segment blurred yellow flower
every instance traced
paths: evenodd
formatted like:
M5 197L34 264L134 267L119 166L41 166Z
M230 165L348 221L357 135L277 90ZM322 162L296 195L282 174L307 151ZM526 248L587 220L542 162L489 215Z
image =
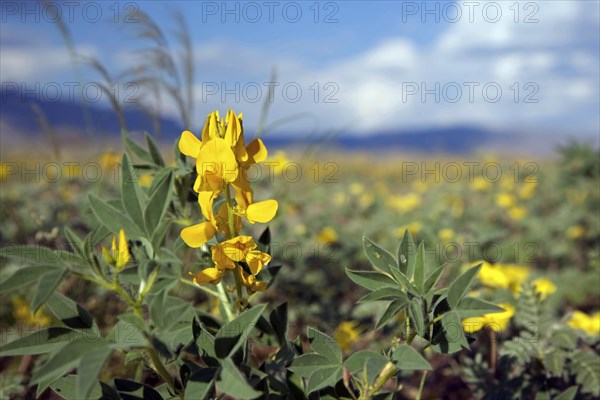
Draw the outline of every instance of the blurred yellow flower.
M575 225L569 227L566 232L566 235L568 239L575 240L580 238L584 236L585 232L584 228L580 225Z
M524 182L520 188L518 190L518 194L520 198L524 199L528 199L532 197L535 193L538 183L534 181L527 181L529 182Z
M358 196L364 192L365 188L361 183L352 183L349 188L349 190L350 194L354 196Z
M31 327L44 327L49 325L51 321L50 318L43 313L42 309L39 309L36 313L32 315L32 311L28 303L23 298L19 297L12 298L13 312L13 316L15 320L19 323L24 324Z
M515 179L514 177L509 175L504 175L500 180L500 185L501 189L509 191L512 190L515 184Z
M444 228L446 229L442 229L438 232L438 236L442 242L449 242L454 238L455 234L454 230L450 228Z
M533 280L532 284L535 290L535 291L539 293L542 300L546 298L549 295L555 292L557 288L555 284L549 279L544 277Z
M507 289L510 285L510 280L503 269L498 265L493 265L483 260L481 269L479 270L478 277L482 284L489 287Z
M507 209L514 206L515 204L515 199L514 195L507 193L504 192L499 194L496 197L496 205L503 208Z
M345 193L337 193L333 196L333 200L334 204L340 206L345 204L347 200L347 197Z
M595 312L594 314L590 315L587 314L578 310L575 310L566 324L573 328L581 330L585 332L589 335L594 336L600 334L600 312Z
M335 334L335 338L339 345L342 351L348 351L352 349L352 345L356 342L359 337L360 333L359 326L358 322L354 321L346 321L340 323L337 329Z
M296 225L295 225L293 230L294 234L299 235L305 235L307 231L307 229L305 225L301 223Z
M412 184L412 188L417 192L421 193L425 193L428 190L429 186L426 181L419 180L415 180Z
M514 307L508 304L500 304L497 306L504 308L505 311L501 312L486 314L483 316L466 318L462 321L462 325L465 332L472 333L479 331L484 327L487 327L492 330L498 332L506 329L508 323L515 313Z
M143 187L150 187L150 186L152 182L153 178L151 174L144 174L140 176L138 180L138 184Z
M499 266L504 272L509 279L510 284L510 288L514 293L518 293L521 289L521 285L526 281L529 275L530 271L528 267L522 265L514 264L500 264Z
M266 165L272 166L275 174L278 175L282 173L290 161L289 161L285 152L280 150L280 151L275 152L274 156L270 159L267 159Z
M121 161L121 155L117 153L113 152L105 152L101 154L99 161L100 166L104 171L113 170L117 168Z
M508 209L508 214L509 218L513 220L518 221L524 218L527 214L527 210L525 207L519 206L513 206Z
M323 244L329 244L334 243L338 241L338 236L335 230L331 227L324 227L319 233L317 236L317 241Z
M396 236L399 237L403 237L404 234L407 229L411 235L415 236L419 233L422 228L422 223L418 221L416 221L409 224L403 225L394 231Z
M0 163L0 181L3 182L5 181L8 175L9 171L9 166L7 163L1 162Z
M490 189L491 185L491 183L481 176L479 176L474 178L470 185L473 190L481 192L484 192Z
M363 208L367 208L373 204L374 202L374 195L371 193L363 193L359 198L359 205Z
M421 196L416 193L409 193L405 195L393 196L388 199L388 203L390 207L398 211L405 213L410 212L418 208L421 203Z

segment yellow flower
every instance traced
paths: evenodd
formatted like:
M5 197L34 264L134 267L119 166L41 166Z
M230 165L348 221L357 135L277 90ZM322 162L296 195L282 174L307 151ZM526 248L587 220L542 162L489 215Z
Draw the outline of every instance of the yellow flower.
M359 198L359 205L363 208L367 208L370 206L374 203L374 195L371 193L363 193Z
M151 184L153 180L153 178L151 174L144 174L140 176L138 180L138 184L143 187L150 187Z
M247 293L250 295L259 291L265 291L268 287L268 282L257 281L256 276L254 275L248 274L242 270L241 277L242 283L246 288Z
M475 191L483 192L487 191L491 187L491 183L481 176L477 176L479 177L475 177L471 183L471 188Z
M528 199L532 197L535 193L537 186L538 183L534 181L530 181L532 182L524 182L522 186L519 188L518 193L519 197L523 199Z
M118 270L123 269L129 261L131 257L128 246L128 242L123 229L121 229L119 233L119 240L118 244L115 236L113 236L110 253L105 247L102 247L102 251L105 261L110 265L114 266Z
M285 152L283 151L277 151L274 156L270 159L268 161L268 165L273 167L273 172L277 175L281 174L289 163L289 161Z
M365 189L364 187L365 186L360 183L352 183L349 188L349 190L350 194L354 196L358 196L363 193Z
M117 168L121 161L121 155L117 153L113 152L105 152L101 154L99 161L100 166L103 170L107 171L109 170L113 170Z
M348 351L352 349L352 346L357 340L359 338L360 332L358 328L359 324L355 321L346 321L340 323L335 333L335 338L339 345L342 351Z
M536 292L540 293L540 296L542 300L546 298L549 295L555 292L557 288L553 282L547 278L541 277L531 282Z
M510 191L514 186L515 184L515 178L509 175L504 175L500 180L500 185L501 189Z
M438 236L442 242L446 243L451 241L455 236L455 234L454 230L449 228L444 228L446 229L442 229L438 232Z
M419 180L415 180L411 185L412 187L416 192L423 193L427 192L429 185L426 181Z
M224 271L220 269L215 267L210 267L212 268L207 268L201 271L194 275L194 274L190 273L190 275L194 276L193 281L196 285L203 284L219 284L224 273Z
M333 228L329 227L326 227L321 230L317 236L317 241L323 244L329 244L334 243L338 241L338 236L336 232Z
M340 206L345 204L347 200L347 197L345 193L337 193L333 196L333 200L334 204Z
M482 284L489 287L505 289L509 288L511 282L509 278L501 267L493 265L485 261L484 261L480 270L479 269L478 277Z
M600 334L600 312L597 312L591 315L585 313L578 310L573 312L573 313L567 323L571 328L582 330L589 335L594 336Z
M2 162L0 162L0 182L5 182L6 179L9 174L9 164Z
M49 325L51 321L49 317L40 309L34 314L32 314L32 311L28 303L23 299L19 297L12 298L13 312L13 316L16 321L31 327L44 327Z
M575 240L580 238L584 236L585 232L584 228L580 225L575 225L569 227L566 232L566 235L568 239Z
M515 199L514 195L507 193L501 193L496 196L496 204L500 207L507 209L513 207L515 204Z
M505 274L508 278L510 283L509 285L514 294L519 292L522 284L526 281L528 277L530 272L528 267L520 265L514 264L500 264L499 267L503 270Z
M419 207L421 203L421 196L416 193L409 193L409 194L397 196L393 196L388 199L389 206L400 212L407 213L412 211Z
M498 304L506 311L487 314L479 317L475 317L465 318L462 322L463 329L468 333L473 333L478 331L485 327L497 332L500 331L505 330L510 320L514 315L515 311L514 307L508 304Z
M521 206L513 206L508 209L508 216L513 220L517 221L523 219L527 214L527 209Z
M300 223L300 224L295 225L293 230L294 232L294 234L301 236L306 234L307 230L306 226L305 225Z
M397 237L403 237L404 234L407 229L409 232L412 236L416 236L420 231L422 228L422 223L418 221L414 221L414 222L404 225L396 229L394 232Z

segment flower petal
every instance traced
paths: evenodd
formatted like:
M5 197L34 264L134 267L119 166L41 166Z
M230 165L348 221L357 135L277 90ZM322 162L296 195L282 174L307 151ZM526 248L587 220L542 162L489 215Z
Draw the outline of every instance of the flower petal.
M248 163L252 164L253 163L258 163L264 161L268 155L268 151L261 139L257 138L252 141L246 148L249 158Z
M181 232L181 236L183 240L189 247L196 248L200 247L209 240L216 234L216 230L210 222L206 221L189 227L184 228Z
M202 142L191 132L187 130L182 133L178 146L180 151L180 152L187 156L196 158L198 156Z
M228 182L233 182L237 178L239 169L237 161L233 152L225 140L217 137L204 142L199 153L196 168L199 175L203 175L207 172L217 173L221 178Z
M248 206L246 212L246 216L247 220L251 223L257 222L262 223L268 222L273 219L276 214L278 207L278 201L271 199L263 201L254 203Z
M215 284L220 282L222 275L222 271L217 268L208 268L203 270L196 274L193 280L197 284L206 284L211 283Z

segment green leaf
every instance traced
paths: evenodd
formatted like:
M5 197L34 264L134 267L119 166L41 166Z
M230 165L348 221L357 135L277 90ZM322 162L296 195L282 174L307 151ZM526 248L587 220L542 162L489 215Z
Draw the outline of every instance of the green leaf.
M155 190L151 195L145 210L144 211L144 218L147 230L150 234L154 232L164 216L171 201L173 182L173 175L171 170L165 175L161 176ZM154 179L159 179L158 175Z
M144 161L151 162L151 158L147 151L142 148L134 142L128 138L128 133L124 130L122 130L121 135L122 139L126 146L126 149L142 160Z
M574 355L571 358L572 363L571 370L575 374L577 383L581 385L581 390L584 392L593 394L595 396L600 396L600 356L592 352L576 351Z
M309 354L304 354L296 358L288 368L291 371L303 377L308 379L313 372L318 368L329 366L337 366L337 362L332 364L332 362L325 357L321 355L314 353L307 353Z
M225 358L234 353L246 342L251 331L255 326L259 318L266 307L266 304L259 304L245 311L236 318L223 326L217 333L215 337L215 345L216 355L220 358Z
M400 370L432 370L431 366L426 359L413 348L405 344L402 344L396 348L392 355L392 360L396 366Z
M342 360L342 353L335 339L334 339L315 329L308 327L308 337L311 344L312 349L317 353L321 355L327 359L334 364L341 364Z
M415 246L414 241L409 231L405 229L405 232L399 246L398 253L398 265L400 270L406 277L411 278L414 272L415 254Z
M67 400L81 400L81 397L78 396L76 392L76 383L77 375L67 375L53 382L50 386L51 389L60 396ZM102 393L101 388L97 381L93 383L91 390L86 398L91 399L98 399L102 397Z
M423 293L427 294L428 293L435 289L436 286L439 281L442 274L445 269L445 265L441 265L432 272L427 278L423 286Z
M36 245L15 245L13 246L0 246L0 256L14 259L20 261L18 263L39 265L40 264L49 265L64 266L66 261L70 261L75 254L65 251L51 249L47 247Z
M30 286L40 278L44 271L49 271L50 269L61 270L63 269L55 266L51 266L37 265L39 266L26 267L17 269L13 274L0 284L0 292L3 294L9 293L26 286Z
M387 358L383 359L379 358L370 358L365 365L364 373L367 377L367 381L371 384L375 383L375 379L379 376L385 367L389 362Z
M138 178L127 153L124 153L121 165L121 195L122 207L141 230L144 230L144 220L142 211L144 195L138 183Z
M86 399L90 398L90 394L97 384L97 379L101 370L112 350L109 346L104 346L85 353L80 359L77 372L77 388L76 392L79 399Z
M423 293L423 287L425 284L425 276L427 273L427 269L425 257L425 245L422 241L417 250L417 255L415 259L415 265L414 278L413 280L416 287Z
M145 133L145 139L147 144L148 150L152 160L156 165L161 166L165 166L164 161L160 152L158 148L151 137L148 133Z
M573 350L577 347L578 338L577 334L573 330L569 328L560 328L553 331L550 336L549 341L553 345L566 350Z
M126 236L130 239L138 239L144 236L143 232L140 229L129 217L119 210L103 201L93 194L89 192L88 196L88 200L91 208L98 221L114 233L118 233L120 229L124 229Z
M246 379L236 367L232 361L228 358L223 360L221 367L220 379L217 382L217 388L221 391L235 398L244 399L253 399L258 397L262 394L257 391L251 386L248 383Z
M33 373L30 384L33 385L38 384L37 393L41 394L50 384L64 375L71 369L75 367L82 356L96 349L103 347L107 347L107 343L98 338L91 340L88 338L80 338L70 342L59 350L45 363L40 366L40 368Z
M570 387L555 397L554 400L574 400L576 397L579 387L580 386L576 385Z
M397 300L399 299L409 301L407 295L400 288L396 288L386 287L387 288L378 289L370 293L358 300L358 303L362 303L375 301L392 300Z
M477 298L469 297L464 297L458 304L455 310L461 318L471 317L475 317L480 316L485 314L501 312L505 311L504 309L496 305L486 301Z
M422 302L419 298L415 297L410 302L408 309L411 324L418 334L422 337L425 335L425 327L423 311L423 306Z
M437 322L434 326L434 330L433 337L431 341L433 349L441 353L448 354L454 353L463 349L464 348L469 348L469 344L465 336L461 322L457 312L453 311L444 314L440 322Z
M407 299L403 299L395 300L390 303L385 311L378 321L376 325L376 329L380 329L382 327L393 318L397 316L397 314L408 306L409 302L407 297Z
M85 250L84 243L72 230L65 226L64 231L65 235L69 244L73 250L78 256L84 260L88 260L87 254Z
M373 242L367 237L363 235L363 247L366 255L373 267L382 272L390 274L392 273L392 270L397 268L397 262L391 254Z
M0 347L0 356L4 357L7 356L30 355L44 354L58 349L62 347L67 343L81 336L81 333L68 328L60 327L51 327L36 332L8 343Z
M165 315L167 294L167 290L162 290L154 296L150 303L150 315L154 323L157 327L161 328L165 326Z
M214 380L217 369L215 368L203 368L191 374L188 380L185 390L185 399L209 399L215 384Z
M48 307L67 327L80 330L94 329L97 334L99 332L95 324L93 318L84 308L72 300L57 292L53 292L48 299L47 304Z
M373 271L362 271L346 269L346 272L350 279L356 283L372 291L378 289L385 287L398 287L398 283L394 281L391 277L385 274L379 272Z
M456 308L461 299L466 295L473 283L481 267L481 264L469 269L459 276L455 281L450 284L448 291L448 298L447 296L448 303L452 309Z
M388 358L381 354L366 350L362 350L352 354L345 362L346 367L351 374L355 374L361 371L365 368L366 364L369 359L375 359L380 361L378 362L387 362Z
M307 390L309 394L329 386L333 387L342 377L342 373L343 367L340 365L336 366L332 366L316 369L310 376L308 381Z
M37 312L39 308L43 305L51 294L52 294L62 281L67 271L66 267L62 269L53 269L43 273L40 277L31 303L32 313Z
M399 284L406 290L414 294L418 295L422 294L420 288L417 288L414 283L410 281L411 280L400 271L398 270L393 270L392 272L394 277Z

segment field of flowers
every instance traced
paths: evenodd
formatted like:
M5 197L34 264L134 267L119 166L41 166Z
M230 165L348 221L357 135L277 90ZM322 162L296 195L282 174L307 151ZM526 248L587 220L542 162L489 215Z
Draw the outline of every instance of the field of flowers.
M1 195L0 212L1 398L85 399L256 398L539 399L590 399L600 397L600 296L599 153L585 144L571 143L559 149L553 158L532 160L481 154L467 158L345 152L298 148L270 150L268 135L261 139L244 138L240 116L229 110L225 116L209 114L203 132L184 132L173 147L157 145L151 138L123 135L123 149L90 154L72 151L61 160L5 161L0 165Z

